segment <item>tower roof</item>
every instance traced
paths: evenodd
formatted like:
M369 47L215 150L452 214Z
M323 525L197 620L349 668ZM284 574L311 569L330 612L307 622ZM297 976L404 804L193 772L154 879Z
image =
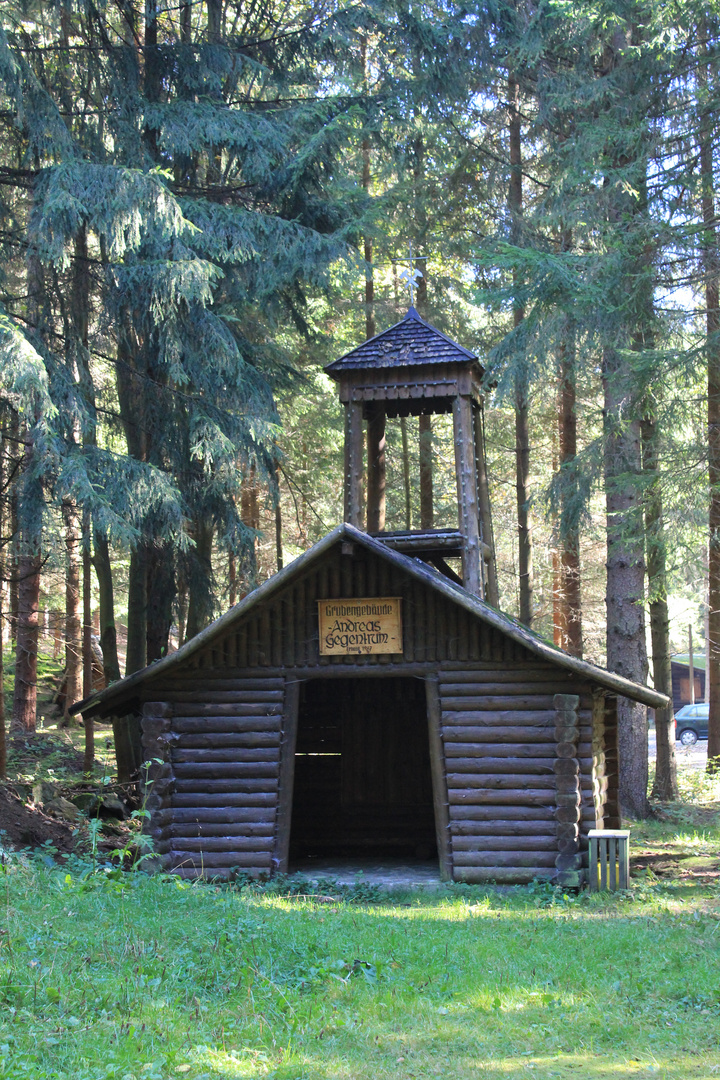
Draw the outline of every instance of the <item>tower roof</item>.
M422 319L413 306L404 319L360 345L326 367L325 371L332 377L351 370L371 369L477 361L477 356L454 341Z

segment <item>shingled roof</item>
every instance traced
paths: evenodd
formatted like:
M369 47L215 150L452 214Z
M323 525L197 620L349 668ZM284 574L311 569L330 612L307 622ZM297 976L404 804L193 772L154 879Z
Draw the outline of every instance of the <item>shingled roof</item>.
M325 371L332 377L349 370L464 362L478 360L477 356L455 342L422 319L412 306L403 320L363 343L326 367Z

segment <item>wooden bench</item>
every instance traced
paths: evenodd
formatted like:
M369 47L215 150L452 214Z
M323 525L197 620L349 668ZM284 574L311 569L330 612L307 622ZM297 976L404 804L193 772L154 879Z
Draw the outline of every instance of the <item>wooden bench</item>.
M624 890L628 888L629 878L629 830L589 830L588 835L590 844L589 865L589 886L591 891Z

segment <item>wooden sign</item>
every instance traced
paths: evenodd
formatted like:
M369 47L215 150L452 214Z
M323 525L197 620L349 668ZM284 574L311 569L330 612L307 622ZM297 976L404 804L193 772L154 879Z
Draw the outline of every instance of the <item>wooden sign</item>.
M320 654L325 656L359 654L402 653L401 597L384 597L380 598L358 598L318 601Z

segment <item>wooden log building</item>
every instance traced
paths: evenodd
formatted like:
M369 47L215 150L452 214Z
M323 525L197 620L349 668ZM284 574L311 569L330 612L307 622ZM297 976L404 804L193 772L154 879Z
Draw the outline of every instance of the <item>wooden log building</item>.
M143 757L150 762L149 827L161 865L185 877L285 873L296 858L437 859L442 877L467 882L523 882L545 877L570 886L581 881L589 829L619 827L616 699L619 694L655 707L666 703L664 696L561 651L482 599L496 588L480 424L482 408L478 360L419 319L412 310L403 322L357 349L335 367L347 413L346 517L351 518L261 586L175 653L81 702L75 709L93 717L141 716ZM384 415L415 415L420 410L453 412L458 476L458 529L384 534ZM363 441L369 450L368 516L376 527L374 536L360 529ZM462 580L446 563L453 556L461 558Z

